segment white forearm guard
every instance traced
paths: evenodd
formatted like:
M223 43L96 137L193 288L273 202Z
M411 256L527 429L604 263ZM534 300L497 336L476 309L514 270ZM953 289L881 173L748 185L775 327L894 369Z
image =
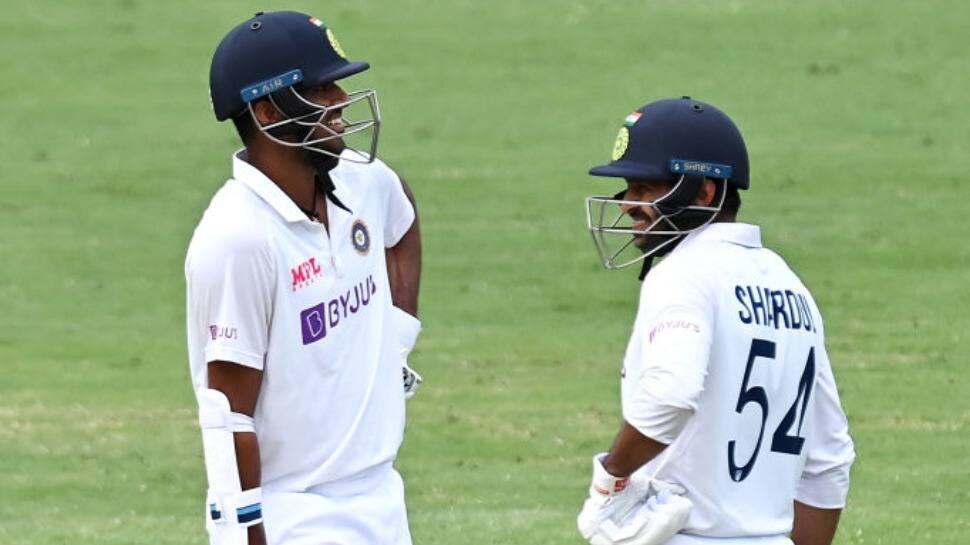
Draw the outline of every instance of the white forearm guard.
M405 398L410 399L424 380L421 375L407 364L407 358L415 345L422 326L420 320L400 308L391 306L390 321L394 336L396 349L400 355L402 364Z
M403 310L397 307L392 307L390 314L390 321L393 332L395 345L401 356L405 361L415 345L422 328L420 320Z
M242 491L240 482L233 433L238 432L255 432L253 419L249 416L231 411L228 399L221 391L210 389L200 389L196 392L199 405L199 421L202 432L204 455L209 488L206 501L206 525L211 545L248 545L247 528L262 522L261 507L261 487Z

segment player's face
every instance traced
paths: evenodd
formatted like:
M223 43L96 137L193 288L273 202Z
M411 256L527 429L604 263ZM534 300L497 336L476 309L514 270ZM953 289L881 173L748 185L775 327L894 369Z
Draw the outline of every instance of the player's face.
M656 180L644 180L628 179L626 192L621 199L625 201L639 201L647 203L651 203L667 194L673 188L668 181ZM632 229L641 231L646 229L659 218L659 213L655 208L646 204L642 205L631 204L621 204L621 209L633 219ZM640 234L634 236L634 244L641 249L647 245L649 235Z
M348 100L348 95L342 88L335 83L332 82L309 88L301 93L305 99L316 104L327 106L343 103ZM321 121L325 125L331 130L339 134L344 133L345 127L342 107L328 111ZM323 148L338 155L345 149L346 145L342 138L334 138L318 144ZM313 138L324 138L332 135L321 127L314 130Z

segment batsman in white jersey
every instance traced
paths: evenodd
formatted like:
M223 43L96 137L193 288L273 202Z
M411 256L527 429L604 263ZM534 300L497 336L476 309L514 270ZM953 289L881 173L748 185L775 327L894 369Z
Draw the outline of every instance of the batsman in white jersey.
M622 368L622 408L624 422L609 452L594 457L590 495L577 521L582 535L594 545L704 545L830 545L847 495L854 451L825 346L823 322L811 293L780 256L763 246L759 226L735 222L740 203L739 191L749 187L747 150L740 133L728 116L709 104L683 97L653 102L627 116L616 140L611 163L591 169L591 175L624 178L628 187L615 196L587 198L588 224L605 267L614 269L639 262L643 281L637 314ZM665 258L651 269L654 258Z
M188 347L192 378L198 402L207 477L206 523L211 545L342 545L365 544L411 545L401 477L392 466L403 436L405 399L421 380L405 363L421 327L416 317L421 248L413 200L405 183L375 156L380 116L374 91L345 92L336 81L369 68L365 62L349 62L330 28L317 18L294 12L259 13L230 31L217 48L211 66L210 89L217 120L232 119L246 148L232 158L232 176L213 198L194 233L186 259Z

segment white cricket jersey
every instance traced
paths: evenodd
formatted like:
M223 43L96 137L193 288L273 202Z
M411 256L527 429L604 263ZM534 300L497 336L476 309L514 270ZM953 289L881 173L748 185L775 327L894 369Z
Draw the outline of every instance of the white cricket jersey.
M264 371L254 418L260 449L263 490L302 491L313 486L344 479L393 460L401 443L404 424L404 404L400 357L395 345L391 312L403 312L392 306L384 250L398 242L414 221L414 211L396 175L379 160L363 165L341 160L331 174L337 196L352 212L347 212L328 201L329 234L323 224L310 220L276 184L242 158L242 152L233 157L233 175L214 196L193 235L186 258L188 349L194 388L207 388L207 362L221 359Z
M791 531L794 499L821 509L843 507L848 489L848 469L855 455L826 351L820 313L808 289L777 254L761 246L759 227L740 223L714 223L689 235L644 279L635 323L624 361L622 396L624 419L645 435L670 446L642 469L648 474L683 485L694 505L685 533L713 537L772 536Z

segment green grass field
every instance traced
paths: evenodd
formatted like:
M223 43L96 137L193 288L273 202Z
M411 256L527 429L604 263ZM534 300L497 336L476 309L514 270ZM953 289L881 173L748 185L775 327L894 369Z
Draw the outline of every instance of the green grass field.
M0 544L201 544L204 474L185 349L182 262L188 239L209 198L229 173L229 156L237 144L231 126L217 125L209 109L207 81L211 52L226 30L257 10L290 7L313 13L333 27L350 56L370 60L374 68L349 85L377 87L385 119L380 155L409 180L419 200L427 259L420 310L426 328L412 361L427 381L409 407L409 427L398 465L405 477L416 545L581 544L573 522L586 492L589 456L607 447L619 421L618 368L635 309L636 273L600 271L584 224L582 197L617 187L585 176L587 168L608 158L616 128L626 114L651 99L688 94L719 105L737 121L748 141L753 172L741 218L762 225L767 243L785 255L813 290L825 315L829 346L859 454L838 544L963 544L970 541L970 394L966 366L970 343L967 234L970 59L964 34L970 6L955 0L877 2L732 0L620 2L602 0L516 1L204 2L3 0L0 154Z

